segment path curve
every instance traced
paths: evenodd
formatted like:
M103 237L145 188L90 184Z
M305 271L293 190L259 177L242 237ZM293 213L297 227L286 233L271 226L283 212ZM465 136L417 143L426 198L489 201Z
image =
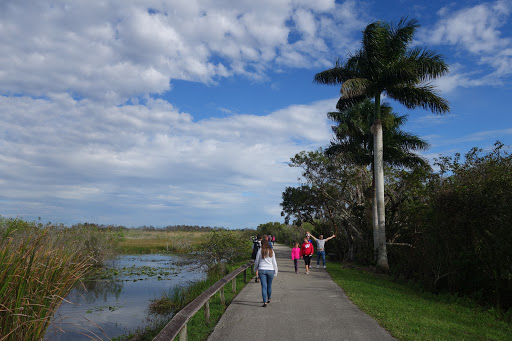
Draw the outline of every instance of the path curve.
M326 270L316 268L316 254L313 258L312 267L310 274L305 274L304 261L300 260L299 274L295 274L290 247L276 244L275 249L279 272L273 283L272 301L266 308L262 307L261 285L253 280L240 292L226 310L208 339L209 341L272 340L316 340L320 341L361 340L396 340L373 319L354 305L346 296L343 291L330 277Z

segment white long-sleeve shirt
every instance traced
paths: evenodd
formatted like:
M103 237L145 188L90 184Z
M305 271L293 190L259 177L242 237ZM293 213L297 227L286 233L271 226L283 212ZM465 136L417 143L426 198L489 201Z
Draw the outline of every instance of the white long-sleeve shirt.
M273 251L272 257L261 258L261 249L259 249L254 263L254 270L274 270L274 275L278 275L278 269L276 260L275 255L275 251Z

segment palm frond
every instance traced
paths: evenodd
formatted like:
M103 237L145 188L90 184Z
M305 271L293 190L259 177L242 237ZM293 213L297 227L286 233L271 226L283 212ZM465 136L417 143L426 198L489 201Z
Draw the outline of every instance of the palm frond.
M402 17L398 24L389 26L389 38L387 42L387 47L392 54L403 54L407 49L408 44L412 41L414 34L416 30L420 25L416 19L407 20L407 17Z
M392 151L386 148L384 151L384 162L389 165L397 167L404 167L409 169L419 167L430 167L428 161L424 158L414 153L409 151L404 151L400 152L396 151L398 150Z
M347 98L351 98L363 95L363 94L367 93L367 89L370 83L367 79L363 78L352 78L347 80L342 84L340 92L343 96Z
M388 131L388 136L384 136L384 143L389 142L389 145L402 150L426 150L430 148L430 144L416 135L399 130L399 127L396 128ZM391 141L385 141L389 139Z
M429 82L420 86L401 86L389 87L386 91L388 95L410 109L421 107L425 109L428 109L433 112L438 114L442 114L450 111L448 101L436 94L435 89Z
M345 96L340 97L340 98L337 103L336 108L341 111L345 110L363 101L369 97L365 94L361 95L352 97L343 97Z
M358 77L357 73L353 71L340 66L335 66L334 68L317 73L314 77L314 83L321 84L328 84L333 85L340 84L351 78Z
M405 64L410 64L414 69L420 81L425 81L431 79L437 78L446 74L449 70L449 68L445 61L443 56L433 51L421 48L416 48L408 51L403 59Z

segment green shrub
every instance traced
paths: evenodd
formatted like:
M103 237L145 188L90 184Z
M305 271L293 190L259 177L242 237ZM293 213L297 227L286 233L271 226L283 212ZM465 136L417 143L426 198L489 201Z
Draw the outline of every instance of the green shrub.
M210 270L224 272L225 266L227 264L244 260L250 259L252 243L250 239L244 231L234 230L226 230L218 229L206 234L204 241L196 248L198 260Z

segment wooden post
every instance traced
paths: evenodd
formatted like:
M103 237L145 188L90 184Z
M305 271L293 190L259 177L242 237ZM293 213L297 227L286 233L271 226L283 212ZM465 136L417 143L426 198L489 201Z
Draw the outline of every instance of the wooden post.
M235 293L236 293L236 278L237 277L233 278L232 283L232 292Z
M225 306L225 300L224 289L224 285L220 290L220 295L221 305L224 306Z
M209 300L207 300L204 305L204 309L205 319L206 324L209 324L210 322L210 315Z
M247 269L246 270L245 268L243 277L244 279L244 283L247 283Z
M186 341L188 340L187 331L187 325L186 323L180 331L179 334L179 341Z

